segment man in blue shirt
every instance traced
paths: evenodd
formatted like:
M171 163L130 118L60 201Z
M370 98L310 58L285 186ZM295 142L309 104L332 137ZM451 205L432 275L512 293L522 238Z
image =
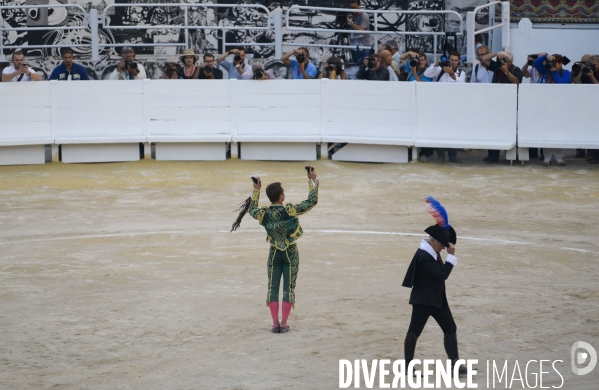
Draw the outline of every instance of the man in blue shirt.
M291 67L292 71L292 79L316 79L318 71L316 66L309 61L309 50L305 47L300 47L299 49L288 52L283 55L280 60L285 64L285 66ZM291 61L290 57L295 54L296 59Z
M62 57L63 63L55 68L50 75L49 80L69 81L90 80L86 70L82 65L76 64L73 61L73 51L69 48L64 48L61 55Z

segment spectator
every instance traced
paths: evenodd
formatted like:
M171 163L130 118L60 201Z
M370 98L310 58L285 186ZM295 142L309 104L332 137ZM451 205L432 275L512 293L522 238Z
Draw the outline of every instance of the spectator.
M434 79L438 82L455 83L465 83L465 72L457 69L460 61L460 54L454 50L449 54L449 58L445 58L444 56L433 65L426 69L424 76ZM458 163L462 162L457 158L457 149L449 148L447 150L449 158L449 162L454 163ZM445 161L445 149L438 147L437 152L441 164Z
M589 57L588 62L590 71L594 68L594 72L589 72L586 76L590 79L593 84L598 84L597 80L599 80L599 55L593 55ZM588 159L587 161L591 164L599 164L599 149L588 149Z
M540 79L539 83L543 83L547 84L551 83L558 84L570 84L571 80L571 76L568 70L563 69L563 65L567 64L570 61L565 57L559 54L551 55L544 54L538 57L533 64L540 75Z
M379 50L378 54L381 55L384 50L389 52L389 54L390 58L388 62L390 67L391 67L390 74L393 79L393 75L391 74L391 70L393 71L398 78L398 80L392 80L395 81L399 81L400 70L399 67L398 63L393 60L392 49L390 45L386 44L383 44L379 46Z
M382 66L386 67L389 73L389 81L399 81L398 77L391 65L393 61L392 60L392 56L389 50L382 50L379 54L381 61Z
M7 67L3 69L2 74L2 82L16 82L39 81L41 80L41 76L36 73L33 69L24 64L25 60L25 57L22 51L13 51L12 58L12 65Z
M117 67L110 75L108 79L111 80L141 80L146 79L146 72L142 64L135 61L135 52L133 48L129 47L123 47L121 54L122 58Z
M363 62L360 66L356 76L357 79L366 80L370 80L389 81L389 72L386 67L381 65L381 57L377 54L371 54L363 60Z
M223 72L215 66L215 60L214 55L210 53L206 53L203 57L203 62L199 65L200 70L199 79L223 79Z
M430 66L424 73L425 76L433 79L438 82L465 83L465 72L457 69L460 61L460 53L454 51L449 54L449 58L445 61L443 56L435 64Z
M181 69L180 65L175 62L177 61L170 61L165 63L164 73L163 74L160 78L164 80L175 79L180 79L179 74L181 70Z
M492 83L494 74L493 70L489 69L489 65L490 61L483 58L490 53L490 49L487 46L481 45L476 49L477 57L479 63L474 68L471 76L470 83Z
M599 70L597 70L596 66L590 62L591 56L590 54L586 54L582 56L582 57L580 62L573 65L571 75L573 85L574 84L597 84L599 77L595 76L599 74ZM576 149L575 158L585 158L587 155L587 151L584 149ZM589 150L589 161L591 158L592 152L593 151Z
M305 47L301 47L296 50L289 51L283 55L280 59L287 67L291 67L293 79L316 79L318 71L317 67L309 61L309 50ZM295 60L290 59L290 57L295 54Z
M139 80L147 78L147 73L143 65L135 61L136 53L132 47L123 47L121 50L121 60L115 69L108 75L108 80Z
M489 63L488 67L493 73L492 83L520 84L522 80L522 73L521 69L513 65L513 53L507 51L485 54L480 60ZM484 161L491 164L496 163L499 161L500 150L488 150L488 154Z
M407 74L406 81L428 82L432 82L434 79L424 76L424 73L428 66L427 62L427 58L425 53L421 51L413 52L415 51L409 51L400 55L400 61L406 65L404 67Z
M177 73L176 78L181 79L200 79L200 68L195 65L199 61L199 56L194 53L193 49L186 49L183 54L179 57L179 61L183 64L183 67L179 67Z
M62 64L54 68L48 80L65 80L63 81L89 80L89 77L85 68L81 65L73 63L73 51L69 48L65 48L61 51L61 55L63 62Z
M578 64L578 69L575 70L575 64L572 68L572 84L599 84L599 67L598 69L599 61L599 56L597 55L592 56L587 53Z
M246 53L244 48L240 48L227 51L219 56L217 59L217 63L227 70L229 79L249 80L253 79L253 74L251 68L251 66L245 63ZM234 54L233 62L227 61L226 59L230 54Z
M275 79L275 78L274 74L270 71L268 70L264 70L263 64L259 62L257 62L252 65L252 69L254 80L262 80Z
M344 64L342 62L339 58L335 56L330 56L322 66L322 70L319 75L318 79L326 78L331 79L338 79L347 80L347 75L344 68Z
M391 51L393 61L399 66L400 62L400 55L397 41L393 40L390 40L385 43L390 47L390 53Z
M348 24L351 29L361 31L365 31L369 30L370 22L368 15L363 12L356 12L348 14L347 19ZM371 46L371 40L369 34L365 33L351 33L350 36L349 42L351 46ZM361 63L367 55L368 51L367 49L352 49L353 61L357 63ZM360 4L360 0L349 0L349 7L359 11L361 10Z

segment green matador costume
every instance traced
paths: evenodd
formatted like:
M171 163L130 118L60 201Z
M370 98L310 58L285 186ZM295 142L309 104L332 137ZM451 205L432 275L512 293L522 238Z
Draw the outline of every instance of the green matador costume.
M294 305L296 280L299 266L299 255L296 242L303 234L298 217L312 209L318 202L318 180L314 185L309 178L309 191L308 198L299 204L272 204L267 207L258 207L260 191L254 189L251 199L249 213L255 219L266 229L267 235L266 241L270 243L270 248L267 265L268 279L268 290L266 303L267 307L270 302L278 302L279 290L281 275L284 279L283 290L283 301Z

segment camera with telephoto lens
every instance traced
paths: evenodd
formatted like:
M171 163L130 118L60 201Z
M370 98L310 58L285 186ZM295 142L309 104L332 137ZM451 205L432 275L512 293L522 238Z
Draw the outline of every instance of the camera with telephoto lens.
M534 60L535 60L540 56L537 54L529 54L528 57L532 58L526 63L530 66L532 66L534 64Z
M207 74L211 74L213 70L213 68L212 67L206 66L204 69L204 73Z
M590 63L585 63L581 70L582 74L585 75L596 72L597 69L596 68L594 64Z
M446 67L450 67L450 64L447 57L448 56L442 55L440 58L439 66L443 68Z
M241 56L239 54L235 54L234 59L235 62L240 62L241 60Z
M138 66L136 62L129 59L125 59L125 67L128 68L133 69L137 72L139 72L139 70Z
M409 61L410 68L411 67L417 67L419 63L419 62L418 58L414 58Z
M298 54L296 54L296 59L298 63L304 63L305 61L305 55L302 53Z
M544 66L545 68L545 69L549 70L556 67L556 62L555 60L551 61L547 60Z
M330 72L334 71L336 67L335 64L329 63L327 63L327 65L326 69L329 73Z
M496 62L497 62L497 66L500 67L504 66L506 63L507 62L503 59L498 58Z
M260 80L264 76L264 72L261 70L259 69L254 72L254 80Z
M373 57L367 57L368 62L367 63L367 67L370 69L374 69L376 65L376 59Z

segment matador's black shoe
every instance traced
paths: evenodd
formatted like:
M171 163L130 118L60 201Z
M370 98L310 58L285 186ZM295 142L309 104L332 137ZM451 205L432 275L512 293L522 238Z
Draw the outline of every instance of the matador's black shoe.
M274 333L280 333L280 324L277 326L273 326L271 330L273 334Z

